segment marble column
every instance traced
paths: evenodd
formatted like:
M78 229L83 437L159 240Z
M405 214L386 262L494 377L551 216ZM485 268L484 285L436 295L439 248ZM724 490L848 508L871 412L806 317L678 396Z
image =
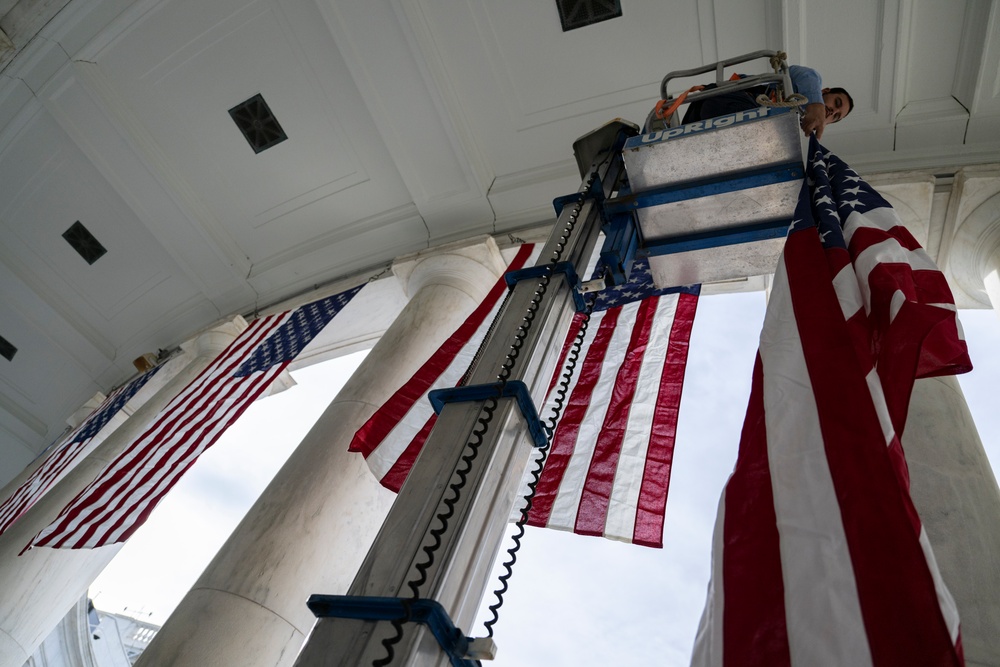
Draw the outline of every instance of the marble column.
M967 667L993 667L1000 664L1000 558L1000 491L957 378L947 376L916 381L902 441L911 474L911 494L931 543L943 577L958 606Z
M42 529L116 456L135 438L139 436L161 409L211 362L247 326L241 317L202 334L182 347L183 353L171 361L150 382L163 383L160 373L169 378L128 418L9 528L0 538L0 667L21 667L38 646L86 591L90 585L119 550L121 545L79 550L37 548L18 555L25 545Z
M1000 491L956 377L943 377L916 381L903 441L911 473L911 493L933 547L943 577L956 602L960 616L967 666L1000 665L1000 590ZM939 265L945 270L959 305L991 307L1000 316L1000 170L994 167L966 167L956 174L951 192Z
M354 432L404 382L479 303L505 267L494 241L488 239L474 246L454 245L400 259L393 268L411 299L250 510L140 658L136 667L203 667L207 665L275 666L292 664L315 619L304 604L311 593L346 593L395 496L378 484L360 455L346 451Z

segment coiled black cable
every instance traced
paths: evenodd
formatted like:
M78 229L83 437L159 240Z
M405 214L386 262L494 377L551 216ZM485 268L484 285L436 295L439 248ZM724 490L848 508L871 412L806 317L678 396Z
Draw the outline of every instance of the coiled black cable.
M494 627L499 618L499 610L504 601L504 596L508 589L508 582L513 573L513 567L517 560L517 553L521 547L521 539L525 533L525 528L539 481L552 444L555 431L576 366L588 326L591 314L589 307L582 318L581 325L572 348L567 356L567 361L556 392L551 415L545 428L547 433L547 442L536 459L535 466L531 472L531 479L527 485L528 491L523 498L524 502L519 518L515 525L516 532L512 537L514 545L507 550L508 558L502 565L504 572L498 579L500 587L492 592L498 601L488 607L492 617L483 623L488 637L493 637Z
M432 541L421 548L425 559L413 567L418 575L406 583L411 592L411 598L404 603L405 614L391 622L395 634L382 640L381 644L387 650L384 657L373 661L373 667L385 667L391 663L395 655L394 647L401 640L404 633L404 625L410 618L410 604L420 598L420 588L428 579L427 571L433 566L436 552L442 544L441 536L445 533L473 465L498 405L504 389L551 280L554 269L561 259L583 205L582 197L567 217L567 221L555 246L545 272L539 278L539 283L515 334L514 339L497 376L496 395L485 400L475 429L466 447L466 452L461 459L462 467L456 470L454 476L458 478L449 487L450 495L442 501L444 509L434 517L440 526L429 531ZM598 174L593 172L580 190L581 195L586 195ZM499 313L504 313L506 303Z

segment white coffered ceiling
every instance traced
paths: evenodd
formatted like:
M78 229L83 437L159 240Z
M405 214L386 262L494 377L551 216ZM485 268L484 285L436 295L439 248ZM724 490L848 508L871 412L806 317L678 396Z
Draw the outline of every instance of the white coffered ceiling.
M577 188L572 140L616 116L642 123L665 73L764 48L783 48L793 61L818 68L827 84L849 87L858 106L847 121L828 130L824 143L865 173L931 168L944 174L960 165L1000 162L1000 7L991 0L622 0L623 16L564 34L553 0L71 0L0 0L0 201L0 335L19 349L11 363L0 358L0 481L7 480L61 432L64 418L97 390L107 390L130 375L135 356L174 345L220 318L276 302L337 278L377 272L398 255L473 235L513 231L551 219L551 199ZM255 155L227 110L260 93L289 139ZM91 266L81 259L60 235L79 219L109 251Z

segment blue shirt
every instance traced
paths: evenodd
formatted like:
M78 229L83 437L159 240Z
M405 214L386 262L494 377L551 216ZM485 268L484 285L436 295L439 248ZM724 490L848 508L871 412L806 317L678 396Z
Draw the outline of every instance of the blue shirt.
M806 97L809 103L824 103L822 92L822 81L819 73L815 70L807 67L795 65L789 66L789 73L794 91Z

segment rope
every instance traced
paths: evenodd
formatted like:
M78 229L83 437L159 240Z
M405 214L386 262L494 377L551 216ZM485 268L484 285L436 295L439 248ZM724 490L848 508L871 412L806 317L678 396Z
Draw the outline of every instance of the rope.
M774 55L770 57L770 65L777 74L780 70L781 66L787 59L787 53L782 51L777 51Z
M755 101L761 106L772 107L800 107L808 103L807 98L801 94L793 93L787 97L784 101L776 101L771 99L768 95L764 94L758 95Z

